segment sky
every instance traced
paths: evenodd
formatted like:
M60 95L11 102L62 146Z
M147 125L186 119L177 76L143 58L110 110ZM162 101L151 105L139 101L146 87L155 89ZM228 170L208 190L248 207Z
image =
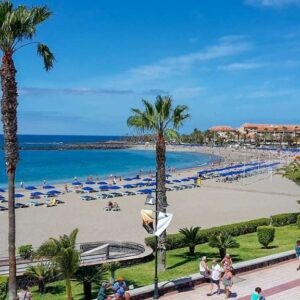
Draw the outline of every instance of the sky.
M158 94L172 96L175 105L184 104L189 107L191 117L182 128L182 132L191 132L195 127L203 130L215 125L228 125L236 127L245 122L299 124L300 96L300 0L211 0L207 1L191 0L143 0L71 0L13 1L14 5L47 5L53 13L50 19L39 26L35 40L47 44L54 53L56 59L54 68L46 73L33 45L23 48L15 53L19 98L19 133L26 134L126 135L133 132L125 126L131 108L142 108L141 99L153 101Z

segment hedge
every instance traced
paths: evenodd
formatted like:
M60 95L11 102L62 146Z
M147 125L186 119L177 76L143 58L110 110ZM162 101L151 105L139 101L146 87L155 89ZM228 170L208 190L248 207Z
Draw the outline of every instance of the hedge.
M268 245L272 242L274 241L275 235L275 227L271 226L259 226L257 229L257 234L259 243L265 248L268 248Z
M285 214L280 214L271 216L271 224L276 227L283 226L291 224L295 224L297 222L297 218L300 213L283 213Z
M300 230L300 213L297 218L297 226Z
M199 240L199 244L202 244L208 242L210 236L215 235L221 232L225 232L233 236L237 236L250 233L256 232L258 226L270 225L270 218L261 218L249 221L226 225L204 229L199 230L198 235ZM168 234L166 238L166 249L169 250L180 248L189 246L185 242L184 235L180 233L174 234ZM146 238L145 241L146 245L150 247L154 250L155 248L155 237L151 236Z

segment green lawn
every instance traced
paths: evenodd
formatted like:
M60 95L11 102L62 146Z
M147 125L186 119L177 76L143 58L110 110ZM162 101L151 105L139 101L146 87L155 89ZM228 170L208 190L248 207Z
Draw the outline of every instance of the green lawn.
M275 241L270 245L269 249L262 249L258 242L256 233L249 234L237 237L236 239L240 244L240 248L234 249L228 249L233 258L234 263L235 262L243 261L289 250L294 248L296 239L300 239L300 230L294 225L282 227L276 228ZM167 270L159 274L159 280L162 281L173 279L198 272L198 268L199 258L204 255L211 259L215 257L218 258L218 250L210 248L207 244L203 244L196 247L196 253L195 257L191 258L187 256L187 248L184 248L167 251ZM116 272L116 276L122 275L128 283L138 287L150 284L153 282L154 270L154 259L152 261L134 266L120 269ZM48 285L48 291L47 295L39 296L35 289L31 289L34 293L34 299L38 300L65 299L63 282L56 282ZM74 284L74 299L78 300L83 299L82 294L82 286ZM94 289L96 297L97 287L95 287Z

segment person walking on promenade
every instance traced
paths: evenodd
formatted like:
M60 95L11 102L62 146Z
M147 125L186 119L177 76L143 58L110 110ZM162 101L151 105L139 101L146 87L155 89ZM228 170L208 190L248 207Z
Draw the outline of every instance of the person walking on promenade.
M224 273L222 280L222 282L224 286L225 299L227 299L231 297L231 288L233 284L232 278L233 280L233 275L230 267L228 267L223 270L225 270Z
M296 255L298 259L299 264L297 270L298 272L300 269L300 240L297 240L295 248Z
M213 259L212 263L211 274L211 278L210 293L207 294L207 296L212 296L213 294L213 290L214 284L217 285L217 294L220 294L220 282L222 269L219 264L218 264L216 259Z
M224 270L228 268L229 268L231 271L233 267L232 266L232 260L230 254L226 254L222 261L221 260L221 265Z

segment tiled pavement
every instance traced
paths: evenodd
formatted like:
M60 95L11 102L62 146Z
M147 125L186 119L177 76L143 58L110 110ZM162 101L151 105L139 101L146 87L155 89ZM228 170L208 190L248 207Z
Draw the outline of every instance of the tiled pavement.
M293 300L300 299L300 271L295 271L299 262L296 260L289 260L291 261L281 263L277 265L245 273L238 274L234 281L235 282L232 288L233 295L231 299L244 300L249 300L251 292L259 285L263 290L263 293L267 300ZM224 294L216 295L209 297L205 295L209 292L209 285L197 285L194 289L177 292L173 292L159 298L165 300L181 300L185 299L192 300L199 300L208 299L215 300L224 298Z

